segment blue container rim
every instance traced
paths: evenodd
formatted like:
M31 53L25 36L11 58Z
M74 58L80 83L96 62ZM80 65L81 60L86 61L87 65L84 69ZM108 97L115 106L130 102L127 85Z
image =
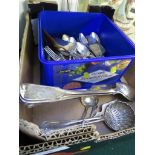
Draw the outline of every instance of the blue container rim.
M70 60L56 61L48 61L45 59L43 59L39 57L40 62L48 65L52 64L53 65L57 65L58 63L61 64L66 64L70 63L68 64L81 63L96 62L103 61L116 60L120 59L118 60L125 59L134 59L135 57L135 55L124 55L126 56L121 56L121 59L120 56L113 56L107 57L93 58L86 59L74 60Z

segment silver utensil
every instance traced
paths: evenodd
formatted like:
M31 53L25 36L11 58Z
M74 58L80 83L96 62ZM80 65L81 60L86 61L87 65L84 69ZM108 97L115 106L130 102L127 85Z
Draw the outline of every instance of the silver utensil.
M95 117L102 117L100 116L104 115L105 110L108 105L113 104L119 102L120 102L129 106L133 109L133 107L135 103L134 101L128 102L130 101L126 102L118 99L117 99L110 101L102 104L102 106L101 104L98 111L96 111L96 113L92 116Z
M98 102L98 98L95 96L83 96L85 97L81 97L81 101L82 105L84 105L85 108L83 114L82 113L82 118L85 118L89 108L93 108L91 110L90 117L92 117L93 112L97 107Z
M80 43L81 43L86 46L88 45L88 41L86 37L85 37L83 33L79 33L79 39Z
M70 37L69 40L69 42L74 43L76 43L76 41L74 37Z
M69 42L70 38L68 35L64 34L63 33L62 40L67 41Z
M93 53L95 56L95 57L99 57L104 56L105 50L101 44L95 43L93 44L89 44L89 48Z
M73 59L82 59L84 57L79 53L77 51L77 43L75 41L75 45L71 50L67 51L69 52L71 57L73 57Z
M98 35L94 32L91 32L91 33L88 38L88 42L93 44L94 43L100 43L100 39ZM89 41L89 39L90 39L90 40Z
M59 55L61 58L61 60L65 60L67 59L63 56L64 55L60 53Z
M64 128L75 125L79 125L83 123L84 120L85 122L85 123L89 121L93 121L92 120L94 121L93 124L94 122L95 124L95 119L98 123L101 117L95 117L97 118L93 117L95 118L90 118L77 120L73 120L67 121L69 120L65 121L55 121L51 122L45 121L40 125L41 130L44 132L49 132L49 131L51 132L53 130L57 130L63 128Z
M74 45L75 44L67 41L65 41L61 39L52 37L50 34L45 31L44 30L44 35L46 39L45 39L47 44L49 44L51 48L60 52L64 52L64 54L68 55L70 55L66 53L73 48Z
M79 53L77 51L77 43L74 37L69 37L68 35L64 34L63 34L62 38L65 42L66 41L70 42L74 44L73 48L68 51L70 55L69 58L70 61L72 58L75 59L81 59L84 57Z
M85 45L86 50L87 49L92 51L89 51L92 58L96 57L96 56L92 50L92 49L89 48L89 43L87 39L82 32L81 34L80 32L79 37L79 41L84 47Z
M85 123L83 124L92 124L98 122L104 121L105 124L110 128L115 131L117 131L129 128L134 126L135 120L135 116L134 112L130 106L124 103L118 101L113 103L112 103L106 106L105 110L104 111L103 115L100 116L102 117L96 117L85 119L84 120ZM81 125L79 124L83 123L83 119L81 120L75 120L67 121L49 122L46 121L40 126L45 130L43 131L54 130L71 126L76 125Z
M105 50L105 49L100 43L100 39L98 35L94 32L93 32L88 36L87 37L88 42L89 46L88 44L89 49L93 52L96 57L99 57L104 56Z
M77 51L80 53L83 58L87 58L92 57L93 58L94 57L87 47L81 43L79 42L77 42Z
M67 41L72 43L76 43L76 41L74 37L69 37L68 35L64 34L63 33L62 40Z
M114 88L107 88L105 89L101 87L100 88L99 90L66 90L56 87L45 86L33 84L21 84L20 87L20 98L24 103L29 104L33 104L49 102L55 102L69 99L78 98L83 96L96 95L113 95L120 94L130 101L133 101L134 99L134 90L128 85L124 83L120 82L117 82Z
M100 57L104 55L105 51L104 47L100 44L100 40L98 35L94 32L90 32L92 33L88 36L86 37L82 34L84 33L80 33L79 36L79 41L84 45L90 50L90 53L93 53L93 56L98 57Z
M44 51L45 49L45 51L52 59L56 61L63 60L65 60L63 58L58 55L50 48L48 47L50 46L45 46Z

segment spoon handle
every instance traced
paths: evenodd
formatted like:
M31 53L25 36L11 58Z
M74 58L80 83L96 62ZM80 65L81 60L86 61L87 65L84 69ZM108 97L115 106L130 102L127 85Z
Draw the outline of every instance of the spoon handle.
M97 108L99 106L93 106L91 110L90 117L90 118L93 117L94 113L94 112Z
M54 130L63 128L75 125L79 125L84 123L85 124L90 124L95 122L99 122L103 120L103 117L95 117L93 118L84 119L78 120L65 121L53 122L46 122L46 121L42 123L41 128L46 131Z
M74 96L81 95L79 96L92 95L102 95L106 94L104 95L110 94L114 94L116 92L115 89L111 88L109 89L95 90L79 90L75 91L71 90L69 91L68 89L67 94L67 95L71 95L73 96L76 95Z
M20 97L24 103L29 104L36 104L48 102L55 102L70 99L78 98L83 96L96 95L101 95L114 94L116 93L115 89L111 88L110 89L94 90L66 90L56 87L43 86L39 85L31 84L22 84L20 87Z
M84 111L81 118L84 119L86 116L88 111L88 107L85 107Z

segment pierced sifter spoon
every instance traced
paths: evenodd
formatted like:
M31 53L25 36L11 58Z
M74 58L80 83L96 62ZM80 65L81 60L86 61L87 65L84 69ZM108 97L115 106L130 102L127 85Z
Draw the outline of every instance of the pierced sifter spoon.
M92 124L94 123L103 121L108 127L115 131L117 131L129 128L134 126L135 120L135 116L134 112L130 106L122 102L116 101L115 102L108 105L106 107L103 114L99 117L88 118L88 119L66 121L48 122L46 121L42 123L41 127L45 132L51 130L56 130L58 129L67 127L75 125L81 125L83 122L84 120L84 124Z

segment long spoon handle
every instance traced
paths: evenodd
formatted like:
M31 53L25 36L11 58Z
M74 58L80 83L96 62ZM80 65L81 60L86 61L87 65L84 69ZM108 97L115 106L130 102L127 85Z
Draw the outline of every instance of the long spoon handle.
M103 95L116 94L115 89L111 88L110 89L94 90L66 90L56 87L43 86L39 85L31 84L22 84L20 87L20 97L22 100L24 102L28 104L34 104L48 102L55 102L70 99L78 98L83 96L94 95Z
M103 121L104 120L103 117L95 117L93 118L84 119L78 120L65 121L53 122L43 122L43 124L41 126L42 129L46 131L59 129L75 125L79 125L83 123L84 121L84 124L91 124L97 122Z

